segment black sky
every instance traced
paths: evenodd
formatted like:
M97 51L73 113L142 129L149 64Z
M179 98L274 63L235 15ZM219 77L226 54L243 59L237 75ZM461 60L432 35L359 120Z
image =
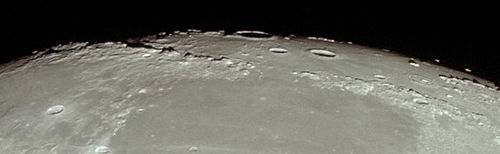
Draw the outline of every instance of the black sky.
M4 63L29 54L35 50L41 50L55 45L81 41L98 42L124 40L128 38L192 28L204 30L259 30L282 35L292 34L306 36L319 36L344 41L351 41L355 43L372 47L389 49L404 54L426 60L440 59L441 63L449 67L461 70L468 68L472 69L472 73L500 84L500 48L498 44L500 13L493 3L466 2L405 2L393 3L367 2L320 3L307 1L271 3L267 1L257 2L234 1L214 3L208 2L190 2L163 4L150 4L122 2L118 4L104 4L97 2L78 3L70 2L63 3L29 2L20 2L16 4L2 4L1 17L3 27L0 34L3 37L0 62Z

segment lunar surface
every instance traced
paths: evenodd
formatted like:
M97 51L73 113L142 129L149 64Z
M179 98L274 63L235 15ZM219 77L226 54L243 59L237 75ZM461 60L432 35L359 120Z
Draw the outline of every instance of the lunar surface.
M369 48L351 43L316 37L277 36L257 31L242 31L232 34L226 34L222 31L208 32L190 30L186 32L163 33L124 42L90 43L73 43L57 46L0 66L0 153L105 154L223 153L302 154L311 153L440 153L500 153L500 92L493 83L466 73L439 66L437 62L425 62L386 50Z

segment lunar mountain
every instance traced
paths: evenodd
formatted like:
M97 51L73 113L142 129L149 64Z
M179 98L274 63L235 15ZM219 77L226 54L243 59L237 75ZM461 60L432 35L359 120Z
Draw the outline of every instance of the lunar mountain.
M90 43L73 43L57 46L0 66L0 153L101 154L107 153L111 154L218 153L306 154L345 153L454 153L500 153L500 91L493 83L472 75L440 66L436 63L421 61L386 50L369 48L351 43L316 37L277 36L257 31L242 31L232 34L226 34L222 31L208 32L190 30L186 32L163 33L124 42Z

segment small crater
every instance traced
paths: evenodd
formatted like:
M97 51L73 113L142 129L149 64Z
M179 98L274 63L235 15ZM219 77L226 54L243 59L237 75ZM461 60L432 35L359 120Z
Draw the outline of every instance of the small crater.
M43 56L44 55L48 55L53 53L57 53L61 51L57 50L55 50L51 48L52 49L46 49L46 50L41 52Z
M188 152L195 153L193 152L198 152L199 150L199 148L197 147L193 146L188 148Z
M258 31L240 31L236 32L236 34L244 37L257 38L268 38L272 37L272 35L264 32Z
M169 46L170 47L164 47L162 48L160 53L162 53L166 51L169 52L176 51L173 47Z
M420 98L414 98L412 101L415 103L425 105L429 104L429 103L426 99Z
M147 39L155 39L155 37L153 36L150 38L131 38L127 39L124 43L126 44L126 46L135 48L139 48L154 49L158 49L150 45L144 44L144 41L147 41Z
M408 77L410 80L411 81L418 84L425 85L429 85L431 84L431 80L423 76L416 74L410 74Z
M110 149L106 146L100 146L96 148L95 151L96 153L101 154L105 154L110 153Z
M419 64L417 63L416 62L412 57L408 62L409 64L415 67L419 67Z
M472 112L472 114L480 116L484 116L484 114L476 112Z
M313 72L306 71L303 71L299 72L292 72L292 74L297 75L300 77L307 77L312 80L319 80L321 79L320 76Z
M200 33L203 31L196 29L187 29L187 32L190 33Z
M386 77L382 75L374 75L375 78L381 79L385 79Z
M313 40L317 40L317 37L315 37L309 36L311 37L307 37L307 39Z
M336 54L330 51L321 49L310 49L309 51L314 54L320 56L326 57L330 57L331 58L336 56Z
M143 94L147 93L147 90L145 89L139 89L141 90L137 91L137 93Z
M274 53L287 53L287 49L279 48L271 48L268 50Z
M64 106L62 105L57 105L53 106L47 109L46 114L51 115L59 114L60 113L64 111Z

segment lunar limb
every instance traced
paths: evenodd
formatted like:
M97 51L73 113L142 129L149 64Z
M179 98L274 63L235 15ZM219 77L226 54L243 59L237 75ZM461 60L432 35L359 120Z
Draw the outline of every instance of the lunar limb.
M73 43L57 46L0 66L0 152L5 153L99 153L291 153L498 153L500 149L500 89L490 82L472 75L413 58L403 56L387 50L369 48L352 43L317 37L278 36L258 31L242 31L232 34L226 34L222 31L213 32L189 31L170 34L163 33L126 42L86 43Z

